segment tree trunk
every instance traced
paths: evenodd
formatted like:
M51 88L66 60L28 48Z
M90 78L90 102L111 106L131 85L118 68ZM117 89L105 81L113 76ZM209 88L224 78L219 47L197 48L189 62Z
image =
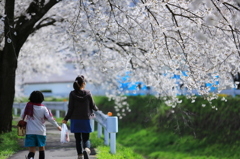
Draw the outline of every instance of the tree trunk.
M15 72L17 65L17 60L13 58L7 58L9 59L4 58L5 55L6 57L6 54L13 54L14 52L11 47L5 47L4 51L0 53L4 56L3 57L3 59L1 55L0 74L0 120L0 134L3 133L11 131L12 123L12 106L14 98L15 90Z
M4 50L0 52L0 133L3 133L8 132L12 130L12 106L14 98L15 90L15 73L17 66L17 53L15 52L16 42L16 37L14 34L14 8L15 0L7 0L5 6L5 11L6 17L4 22L5 28L4 26L5 41L5 45L3 49Z
M23 14L14 25L14 10L15 0L6 0L5 5L5 14L6 16L4 22L4 33L5 41L3 50L0 50L0 134L3 133L8 132L12 130L12 108L14 99L15 91L15 78L17 66L17 61L19 54L21 48L29 36L33 31L41 28L48 25L52 25L55 21L48 24L43 25L39 25L37 29L34 28L34 26L48 11L50 9L61 0L49 0L43 7L44 1L40 1L43 3L38 4L34 2L30 3L28 8L26 12L34 15L31 19L27 20Z

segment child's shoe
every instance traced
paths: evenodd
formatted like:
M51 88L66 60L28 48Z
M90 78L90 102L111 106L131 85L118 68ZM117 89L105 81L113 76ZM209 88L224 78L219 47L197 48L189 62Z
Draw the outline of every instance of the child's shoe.
M77 159L83 159L83 155L79 155Z

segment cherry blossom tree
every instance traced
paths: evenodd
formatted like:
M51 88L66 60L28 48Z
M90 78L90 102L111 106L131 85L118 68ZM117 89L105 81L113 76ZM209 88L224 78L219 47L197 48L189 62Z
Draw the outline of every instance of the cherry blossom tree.
M217 97L218 93L227 88L233 88L237 87L238 83L234 83L234 77L240 71L239 29L240 17L239 19L240 3L238 0L183 0L179 1L173 0L163 0L159 1L153 0L123 0L119 1L115 0L94 0L86 2L84 1L79 1L79 11L76 15L77 19L72 19L72 24L71 33L81 58L80 66L85 67L90 66L96 70L91 70L90 74L94 72L97 81L109 83L109 90L114 90L116 94L121 94L116 81L116 77L123 76L126 72L130 72L130 81L142 81L146 84L154 88L158 95L165 96L166 102L169 106L176 107L177 103L182 102L175 96L181 92L181 88L185 89L184 93L194 101L196 91L210 102ZM218 88L216 92L210 92L210 87L206 86L207 82ZM84 53L87 45L88 59ZM179 75L180 79L173 78L175 75Z
M58 33L48 34L50 32L54 32L54 26L49 26L37 31L34 35L28 38L28 40L21 49L21 52L18 58L18 66L16 72L15 96L15 98L20 99L24 96L23 91L24 90L23 86L26 81L35 77L39 79L43 79L47 80L51 74L61 74L67 70L64 66L66 62L65 61L69 59L66 57L70 55L62 51L67 49L59 46L61 43L61 41L51 39L58 39L59 38L54 36Z
M0 81L1 85L0 98L1 107L0 122L0 131L10 131L11 110L14 94L15 74L19 54L23 47L23 53L33 49L30 40L37 39L34 33L46 26L56 24L47 34L41 34L53 44L52 50L61 48L56 43L61 44L62 49L68 49L76 55L78 69L89 77L91 82L101 84L107 87L111 91L107 95L118 102L115 107L120 111L119 116L124 116L124 111L131 111L124 101L125 97L121 96L124 92L119 88L119 82L126 73L130 75L127 81L141 81L155 90L157 96L165 97L167 104L174 108L180 101L176 97L183 87L186 95L194 101L196 91L211 103L211 100L217 98L217 94L223 89L236 87L238 83L234 83L233 77L239 72L239 27L240 19L239 13L240 9L238 0L119 0L71 0L59 2L55 0L23 0L19 3L12 0L1 2L1 10L5 10L5 13L1 13L0 29L1 41L1 54ZM206 83L210 83L219 89L215 92L210 94ZM180 79L172 78L179 74ZM17 6L14 16L14 4ZM42 50L46 47L39 45ZM20 58L24 61L25 57Z

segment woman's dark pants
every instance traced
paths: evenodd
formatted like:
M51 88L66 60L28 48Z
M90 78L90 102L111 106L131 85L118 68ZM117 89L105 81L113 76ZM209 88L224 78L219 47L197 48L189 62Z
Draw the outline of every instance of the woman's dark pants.
M90 143L89 139L90 133L74 133L75 138L76 142L76 147L78 154L83 154L83 150L86 148L90 148Z

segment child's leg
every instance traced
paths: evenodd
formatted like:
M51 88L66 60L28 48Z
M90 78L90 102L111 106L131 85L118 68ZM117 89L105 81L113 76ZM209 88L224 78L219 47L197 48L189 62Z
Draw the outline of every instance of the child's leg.
M43 146L44 147L39 147L39 159L45 159L45 147Z
M44 152L45 148L46 147L44 147L46 143L46 136L42 135L36 135L37 137L37 143L39 150L39 159L45 159L45 150Z
M36 150L36 147L29 147L29 150L28 159L33 158L34 158Z

